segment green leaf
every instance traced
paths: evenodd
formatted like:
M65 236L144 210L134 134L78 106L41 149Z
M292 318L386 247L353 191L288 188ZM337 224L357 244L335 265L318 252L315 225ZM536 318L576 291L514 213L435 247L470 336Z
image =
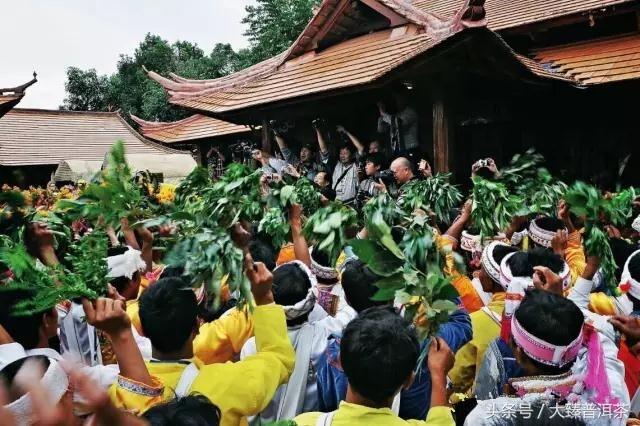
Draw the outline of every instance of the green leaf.
M378 288L383 289L391 289L398 290L404 287L405 284L404 273L400 272L387 277L383 278L379 280L374 283Z
M439 312L445 312L450 314L458 310L458 306L456 304L449 300L437 300L431 305L433 309Z
M369 240L351 240L349 244L358 258L364 262L376 274L386 277L393 275L401 270L402 266L402 261L395 256L390 252L376 243Z
M383 302L390 301L394 300L395 296L396 290L388 288L386 289L379 289L376 293L371 299L373 301Z

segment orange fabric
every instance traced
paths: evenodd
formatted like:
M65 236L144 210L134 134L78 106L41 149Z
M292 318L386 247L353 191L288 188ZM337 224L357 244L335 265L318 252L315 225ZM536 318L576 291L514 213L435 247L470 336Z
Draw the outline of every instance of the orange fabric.
M462 304L466 310L470 313L476 312L485 306L481 298L478 294L469 278L465 275L460 274L456 268L452 250L453 240L444 236L438 236L436 241L437 245L446 258L446 264L444 270L444 274L452 278L452 284L459 294L461 299Z
M288 244L283 246L280 251L278 257L276 261L276 265L279 266L285 263L290 262L296 259L294 248L294 244Z

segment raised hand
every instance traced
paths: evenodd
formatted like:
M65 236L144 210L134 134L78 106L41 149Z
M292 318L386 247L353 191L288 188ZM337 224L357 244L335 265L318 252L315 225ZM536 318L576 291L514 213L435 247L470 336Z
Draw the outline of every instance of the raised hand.
M253 259L249 253L246 253L245 258L245 268L246 274L251 284L251 290L257 306L274 303L273 292L272 294L273 275L262 262L253 263Z
M559 295L559 296L563 296L563 282L561 277L553 272L549 268L541 266L535 266L534 268L533 283L535 288Z
M115 300L107 298L100 298L92 302L87 299L82 300L87 322L98 329L103 331L111 337L117 336L125 332L131 332L131 323L129 317L126 312L124 302L120 300Z

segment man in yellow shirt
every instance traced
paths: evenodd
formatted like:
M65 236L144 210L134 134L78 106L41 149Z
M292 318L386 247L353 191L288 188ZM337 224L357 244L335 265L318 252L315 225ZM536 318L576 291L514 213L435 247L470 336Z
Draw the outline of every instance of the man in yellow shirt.
M403 420L391 410L395 396L404 388L408 388L414 380L414 372L420 353L419 344L415 330L390 307L374 307L364 311L346 327L342 338L340 359L349 383L346 398L335 412L327 413L306 413L296 417L295 421L298 426L315 426L319 424L326 426L389 425L426 425L451 426L455 424L450 409L447 405L446 389L447 373L453 364L453 355L444 341L438 338L433 341L429 349L428 362L432 385L431 400L431 408L425 420Z
M110 395L117 406L141 413L160 403L189 394L200 394L210 399L222 412L221 425L247 425L246 416L260 413L272 398L278 386L287 381L293 369L295 355L288 337L283 309L273 303L272 287L272 275L262 263L254 263L247 254L247 271L256 305L252 312L258 353L240 362L206 365L193 355L193 341L197 331L197 303L193 291L179 278L169 278L161 280L147 290L140 299L140 317L145 336L152 342L153 359L147 365L152 376L165 386L161 393L135 382L128 382L121 378L117 386L112 387Z
M505 289L501 283L500 274L500 266L502 261L508 254L516 252L516 248L500 242L492 242L484 248L481 258L481 268L478 272L478 278L484 291L492 294L489 304L480 310L470 314L472 325L473 335L472 340L463 346L456 354L454 366L449 375L454 392L467 394L472 388L478 368L483 359L485 351L490 343L500 335L501 325L501 319L505 304Z

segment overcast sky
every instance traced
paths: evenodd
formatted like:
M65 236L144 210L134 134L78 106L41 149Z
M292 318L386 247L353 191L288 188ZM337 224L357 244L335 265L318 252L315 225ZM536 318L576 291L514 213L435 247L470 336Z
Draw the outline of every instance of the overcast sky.
M33 70L37 71L39 81L29 89L19 107L58 108L64 97L65 70L69 66L75 66L83 69L94 68L101 74L114 72L120 53L132 54L147 32L157 34L170 41L185 40L195 42L206 52L210 52L216 43L231 43L234 48L245 47L246 41L242 35L245 29L240 22L245 14L243 8L253 0L0 0L0 87L12 87L30 80Z

